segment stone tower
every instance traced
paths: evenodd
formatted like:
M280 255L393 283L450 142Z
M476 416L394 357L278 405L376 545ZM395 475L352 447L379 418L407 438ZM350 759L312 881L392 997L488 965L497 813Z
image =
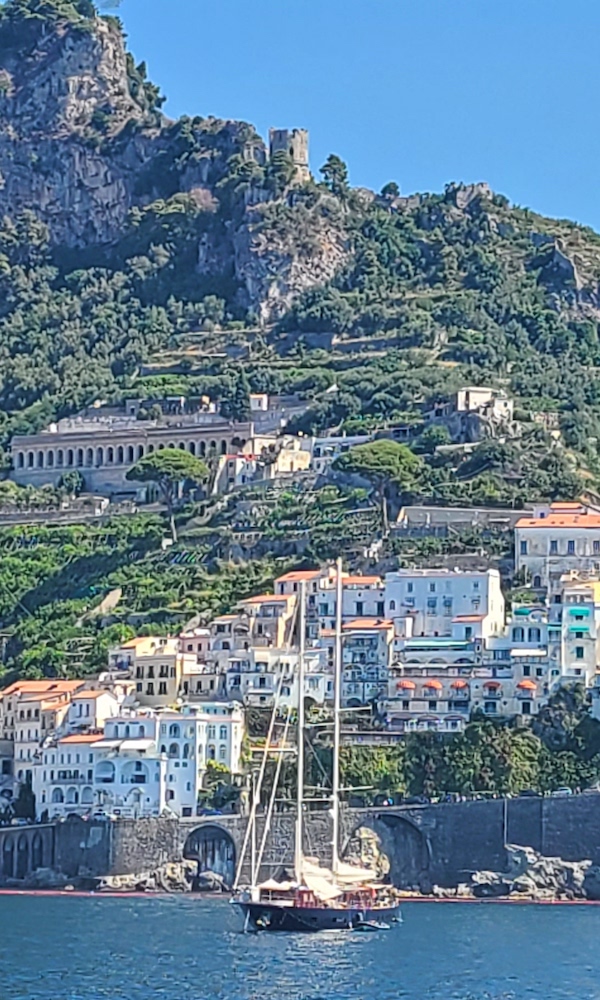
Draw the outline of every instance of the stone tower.
M291 156L296 170L296 182L303 183L310 179L308 152L309 133L306 129L273 129L269 129L269 146L271 158L276 152L285 151Z

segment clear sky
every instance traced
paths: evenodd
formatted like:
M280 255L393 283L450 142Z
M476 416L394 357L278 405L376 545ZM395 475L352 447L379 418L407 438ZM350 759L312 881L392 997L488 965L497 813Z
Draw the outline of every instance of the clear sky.
M403 192L441 190L447 181L485 181L515 202L552 216L572 218L600 229L600 57L600 0L122 0L120 11L134 56L147 61L150 76L169 98L164 110L173 118L185 113L251 120L265 137L269 126L309 128L314 173L332 151L348 161L351 183L379 189L387 180L397 180Z

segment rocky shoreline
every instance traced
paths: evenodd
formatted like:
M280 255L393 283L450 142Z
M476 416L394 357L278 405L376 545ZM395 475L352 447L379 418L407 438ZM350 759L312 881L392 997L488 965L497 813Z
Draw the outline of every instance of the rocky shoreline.
M530 847L507 844L507 867L505 871L474 871L469 881L452 887L433 885L427 893L416 889L398 890L400 899L429 901L442 900L469 901L492 900L542 902L600 902L600 867L588 860L569 861L556 857L545 857ZM71 879L50 869L40 869L26 880L6 879L0 882L0 890L32 892L55 891L93 892L114 895L142 894L229 893L229 888L218 874L209 871L198 875L196 862L183 860L178 862L168 862L152 870L129 874Z

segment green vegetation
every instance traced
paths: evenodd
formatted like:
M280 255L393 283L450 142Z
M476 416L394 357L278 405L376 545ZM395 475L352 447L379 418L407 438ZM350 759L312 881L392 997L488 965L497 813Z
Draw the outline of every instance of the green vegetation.
M167 448L146 456L128 471L127 480L155 484L167 509L173 542L177 541L174 511L181 492L193 485L200 485L208 479L209 469L203 461L188 453L179 449Z
M0 528L0 622L6 645L3 682L15 676L78 676L105 668L107 648L134 634L174 632L198 611L207 618L229 610L241 598L267 589L279 569L268 559L233 565L207 559L209 547L202 538L186 537L186 522L180 530L181 542L167 551L162 550L163 531L161 517L140 515L110 519L107 523L62 527ZM105 619L91 614L108 592L122 589L121 600Z
M344 747L341 760L344 786L360 788L371 786L367 799L379 793L417 796L438 797L450 794L514 795L527 789L544 793L566 786L573 789L589 787L600 779L600 724L590 717L583 688L560 689L536 718L531 729L524 729L479 718L469 723L462 734L447 736L430 733L409 734L405 740L393 747Z

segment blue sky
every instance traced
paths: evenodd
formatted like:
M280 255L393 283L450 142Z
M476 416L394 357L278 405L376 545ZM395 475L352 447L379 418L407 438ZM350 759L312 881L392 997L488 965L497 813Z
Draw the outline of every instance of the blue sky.
M310 130L312 168L315 173L331 151L348 161L351 183L379 189L387 180L396 179L403 192L441 190L446 182L484 180L515 202L552 216L571 218L600 229L600 131L598 105L600 90L600 3L596 0L122 0L120 11L134 56L147 61L150 75L168 97L166 114L209 114L252 121L265 136L269 127L303 126Z

